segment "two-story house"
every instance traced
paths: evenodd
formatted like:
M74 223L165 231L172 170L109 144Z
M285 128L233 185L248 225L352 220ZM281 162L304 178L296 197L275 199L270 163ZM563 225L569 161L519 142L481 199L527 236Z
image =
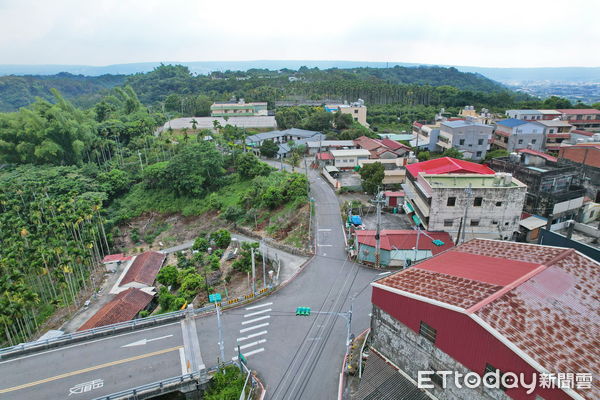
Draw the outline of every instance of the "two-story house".
M440 130L437 143L438 150L443 151L450 148L455 148L462 152L465 159L479 160L484 158L489 148L489 142L492 137L494 126L468 121L470 120L456 120L454 121L445 121L440 123Z
M519 149L529 148L538 151L542 150L545 141L544 132L544 126L536 122L530 122L518 119L511 118L502 120L496 122L496 128L494 135L493 145L497 148L506 150L509 152L513 152Z

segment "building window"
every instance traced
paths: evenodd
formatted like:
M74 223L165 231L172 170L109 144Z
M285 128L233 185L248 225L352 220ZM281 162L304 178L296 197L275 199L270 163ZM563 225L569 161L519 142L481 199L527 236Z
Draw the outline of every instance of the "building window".
M422 321L420 323L419 335L424 337L428 340L435 344L436 337L437 333L436 329L433 328Z
M492 220L492 224L494 225L498 225L498 221L496 220Z
M554 133L554 129L550 129L549 132L550 134Z
M449 207L455 206L456 202L456 197L448 197L447 202L447 206L451 206Z
M358 110L356 108L354 111L355 114L358 114Z
M484 139L479 139L478 141L478 145L483 145L484 141Z
M523 144L523 140L521 139L519 139L518 142L518 144Z
M482 152L481 151L477 151L479 152L476 152L476 158L480 158L482 156Z
M444 222L444 226L447 227L452 227L453 225L454 220L452 219L445 219Z
M459 145L461 145L461 146L465 144L465 139L460 139L459 141Z
M470 226L474 226L475 227L479 226L479 222L481 222L477 219L472 219L470 222Z
M496 206L502 206L502 202L501 201L497 201L499 202L496 202Z
M537 140L536 139L532 139L531 143L534 144L536 144Z
M473 204L475 207L479 207L483 204L482 203L483 198L481 197L475 197L474 200Z

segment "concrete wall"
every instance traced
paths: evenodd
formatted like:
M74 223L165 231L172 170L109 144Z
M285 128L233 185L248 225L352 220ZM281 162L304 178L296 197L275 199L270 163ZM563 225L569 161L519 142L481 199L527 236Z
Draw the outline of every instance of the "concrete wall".
M473 188L471 197L469 201L467 219L465 224L466 232L484 237L505 238L510 239L514 231L518 231L521 212L525 201L526 187L491 187L489 188ZM465 207L467 207L467 198L464 188L434 188L432 194L429 221L427 228L432 231L445 231L451 233L458 232L460 220L464 215ZM477 207L473 205L475 197L482 197L482 205ZM456 197L455 206L447 206L448 197ZM444 226L444 220L453 220L453 226ZM471 226L471 220L479 220L479 226Z
M485 127L478 125L467 125L463 127L453 128L443 125L440 128L441 133L447 132L448 136L452 135L452 147L453 147L459 150L467 151L473 153L473 159L481 159L485 157L489 145L488 140L492 136L493 126ZM464 145L460 144L461 139L464 139ZM481 152L481 156L477 157L477 152ZM478 144L480 140L482 140L482 145Z

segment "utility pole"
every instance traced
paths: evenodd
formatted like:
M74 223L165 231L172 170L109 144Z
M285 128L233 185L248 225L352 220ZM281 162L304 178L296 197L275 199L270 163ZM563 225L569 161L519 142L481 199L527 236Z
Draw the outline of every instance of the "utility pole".
M467 220L467 216L468 210L473 192L471 188L471 184L469 184L469 185L465 190L466 198L466 202L463 220L463 225L461 243L464 243L465 239L466 228Z
M420 227L421 226L417 225L417 233L416 244L414 252L414 258L413 263L417 261L417 255L419 242L420 234Z
M261 249L262 251L262 258L263 276L263 288L266 288L266 280L265 263L264 245L264 242L263 245Z
M224 349L224 345L222 327L220 315L220 309L216 301L215 303L216 310L217 316L217 322L219 337L219 345L220 351L221 363L225 363Z
M254 249L255 248L251 247L251 252L252 270L252 292L255 293L256 291L255 281L256 273L255 268Z
M138 152L137 152L140 163L141 168L141 172L143 172L143 164L141 156L141 153L138 149Z
M383 193L378 186L378 192L376 197L374 201L373 201L376 205L376 233L375 237L376 241L375 258L376 269L380 267L380 236L381 214L381 207L385 200L383 198Z

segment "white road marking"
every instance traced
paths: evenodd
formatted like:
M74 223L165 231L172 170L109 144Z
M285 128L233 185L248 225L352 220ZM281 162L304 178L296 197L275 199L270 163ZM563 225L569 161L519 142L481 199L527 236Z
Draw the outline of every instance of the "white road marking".
M149 342L151 342L171 337L174 335L170 334L172 335L168 335L150 339L144 339L146 338L131 343L121 346L122 348L126 347L130 347L144 345L148 343Z
M242 323L240 324L245 325L249 324L263 320L268 319L271 317L269 316L265 316L257 318L250 320L240 322Z
M262 331L257 333L251 334L245 337L237 338L238 343L239 342L253 338L259 336L269 333L266 331Z
M318 229L319 232L324 231L322 232L327 232L332 231L332 229L326 228L321 228L323 229Z
M259 348L261 349L258 349L251 351L247 353L243 353L244 357L248 358L247 357L264 351L264 348ZM235 355L232 359L232 361L234 361L238 360L238 357L236 356Z
M0 364L8 363L27 358L34 357L53 352L60 351L67 349L101 341L109 340L113 340L118 337L134 334L139 334L141 331L134 331L116 335L112 335L99 339L87 341L80 342L80 343L68 346L61 346L55 349L51 350L44 351L33 354L4 361L0 361ZM179 321L171 323L162 325L144 329L144 332L147 332L151 330L159 329L180 323Z
M188 373L187 368L184 349L185 348L181 347L179 348L179 352L181 368L182 375L184 375Z
M244 308L247 310L250 310L259 308L271 305L274 303L270 302L268 303L266 303L259 305L248 307Z
M240 351L241 350L267 342L266 341L266 339L263 339L256 341L239 347ZM234 348L234 351L238 349L236 348L238 347Z
M91 391L91 390L101 388L104 386L104 381L101 379L97 379L95 380L79 384L74 386L69 389L69 396L73 394L80 394Z
M317 244L317 246L322 247L331 247L334 245L330 244Z
M244 315L244 319L245 318L257 315L266 313L271 311L273 310L269 308L264 310L258 311Z
M269 323L264 323L252 327L246 328L240 330L240 333L243 333L252 330L259 329L263 327L265 327L269 325Z

